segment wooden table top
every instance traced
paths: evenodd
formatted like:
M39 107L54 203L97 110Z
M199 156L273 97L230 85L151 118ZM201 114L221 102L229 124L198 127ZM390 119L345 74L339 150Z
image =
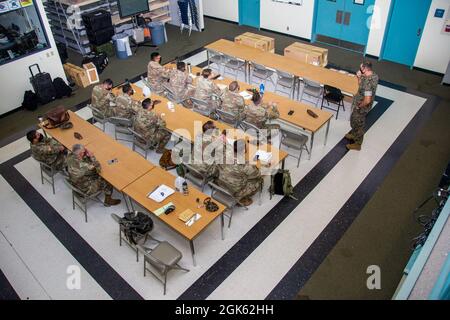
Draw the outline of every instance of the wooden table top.
M101 165L101 170L100 175L118 190L121 191L128 185L151 170L155 168L154 165L137 153L131 150L127 147L114 140L108 136L104 137L100 137L87 145L86 148L92 152ZM113 159L117 159L117 162L109 164L108 161Z
M235 43L226 39L221 39L206 46L207 49L211 49L222 53L260 64L278 70L284 71L290 73L303 79L307 79L339 88L345 95L356 95L358 88L357 78L340 72L298 61L298 60L272 53L262 51L258 49Z
M70 115L70 121L73 125L73 128L64 130L60 128L48 129L41 126L45 131L48 134L54 138L68 149L71 150L74 144L81 144L86 145L102 136L107 136L105 133L95 126L80 117L75 113L71 111L68 111ZM79 140L74 137L75 132L81 133L83 139Z
M189 187L189 195L185 196L181 192L176 192L160 203L148 198L148 193L162 184L175 189L174 182L176 177L163 169L157 167L132 183L124 189L124 193L129 196L146 209L151 212L156 210L171 202L175 205L176 209L171 213L167 215L163 213L158 218L188 240L193 240L214 220L225 210L225 206L217 201L213 201L219 206L219 210L215 212L209 212L204 208L199 208L196 199L200 199L200 203L203 204L203 200L209 196L198 190L190 184ZM187 209L191 209L194 213L199 213L202 217L191 226L186 226L184 222L178 218L179 214Z

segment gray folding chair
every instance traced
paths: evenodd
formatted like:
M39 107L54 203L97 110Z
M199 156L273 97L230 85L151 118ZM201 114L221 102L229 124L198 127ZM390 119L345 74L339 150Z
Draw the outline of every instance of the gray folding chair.
M295 94L295 76L289 73L282 71L278 70L276 71L277 75L277 79L274 92L276 93L278 92L282 93L287 94L289 98L293 98ZM286 89L286 91L285 91L281 89Z
M259 142L260 143L266 143L267 139L267 137L263 131L255 125L251 123L244 120L240 122L240 126L242 130L243 130L250 135L256 138Z
M144 138L144 137L131 128L127 129L130 131L133 136L132 150L136 152L136 147L140 149L144 152L144 157L146 160L148 152L148 151L153 149L154 145L150 142L145 139Z
M88 107L91 109L93 117L92 116L93 121L100 123L102 126L102 131L105 131L105 126L108 121L108 118L98 109L89 104Z
M140 234L136 235L135 242L136 240L136 244L132 243L125 235L125 231L124 233L125 228L121 221L122 218L117 215L118 214L112 213L111 216L119 225L119 246L122 246L122 240L136 252L136 260L138 263L139 259L139 251L137 245L138 244L144 244L149 240L159 243L159 241L149 235L153 231L153 227L148 231L144 234Z
M234 114L230 112L225 111L220 109L216 109L216 112L219 118L219 120L233 126L235 128L237 128L239 126L239 122L237 116Z
M164 92L163 88L162 90L160 89L158 90L152 86L148 80L142 76L141 75L141 80L144 84L145 85L149 88L152 93L158 94L162 94Z
M180 98L176 96L169 84L170 83L164 83L161 85L163 85L165 96L171 101L176 104L181 104L185 101L189 99L187 98Z
M303 79L303 83L304 85L302 93L300 99L299 98L300 101L305 100L310 102L314 102L315 106L319 102L322 97L323 88L322 87L319 83L305 79ZM308 96L318 99L315 102L311 100L304 99L305 94Z
M162 241L155 248L150 248L140 245L137 246L140 251L144 254L144 278L146 275L146 271L148 271L158 280L162 283L164 287L163 291L165 296L166 293L167 275L169 271L174 270L181 270L189 273L189 270L182 267L177 263L182 259L182 253L172 245L166 241ZM147 264L151 266L153 269L147 268Z
M250 84L257 83L255 84L260 84L262 81L266 87L267 80L270 80L275 87L276 85L274 81L273 82L272 75L273 75L275 71L268 68L263 65L252 62L251 65L251 77Z
M39 165L40 165L41 183L44 184L44 180L51 184L53 192L54 195L55 193L55 185L54 176L59 172L61 172L57 170L52 166L48 165L44 162L38 161Z
M211 187L212 191L211 194L211 198L225 205L230 214L227 216L229 220L228 228L230 228L235 206L239 203L238 201L229 191L222 187L211 181L207 184Z
M202 193L203 191L205 186L211 178L203 174L197 170L192 166L186 163L183 163L186 172L185 177L187 180L193 183L200 188L201 188Z
M237 58L225 55L224 74L224 75L228 74L233 76L237 80L239 72L242 72L245 76L246 72L246 64L244 60Z
M226 61L224 55L216 51L209 49L207 49L208 61L208 68L212 68L212 64L215 64L217 67L218 73L221 73L221 70L223 66Z
M90 195L88 195L84 193L75 186L72 183L69 178L64 179L64 180L67 186L71 189L72 193L73 210L75 210L76 206L81 209L85 216L85 220L86 224L88 222L87 213L87 204L90 200L98 202L104 204L103 201L102 201L98 198L102 191L99 191L94 194Z
M281 131L281 136L279 148L283 145L291 149L294 149L299 151L299 153L298 157L294 155L289 154L289 155L298 159L297 166L298 169L299 165L301 158L303 150L306 150L309 155L310 150L309 152L307 145L308 140L308 136L305 135L300 133L295 133L288 131L287 131L280 129Z
M108 121L114 125L114 135L116 140L133 141L126 139L118 137L118 133L129 137L132 138L132 134L130 131L130 129L132 125L132 121L129 119L118 117L110 117Z
M211 104L209 102L199 99L192 97L191 100L193 103L193 111L197 112L205 116L209 117L210 115L215 113L215 110L212 110Z

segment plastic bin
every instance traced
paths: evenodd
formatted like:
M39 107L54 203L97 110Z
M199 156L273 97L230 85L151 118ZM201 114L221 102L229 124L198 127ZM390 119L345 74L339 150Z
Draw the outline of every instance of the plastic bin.
M128 59L128 57L132 55L131 50L129 43L129 35L125 33L121 33L113 36L112 38L116 54L116 56L120 59ZM126 49L129 48L129 50Z
M158 22L150 22L147 27L150 27L152 40L153 45L157 45L158 46L165 43L166 42L165 31L165 27L164 23Z

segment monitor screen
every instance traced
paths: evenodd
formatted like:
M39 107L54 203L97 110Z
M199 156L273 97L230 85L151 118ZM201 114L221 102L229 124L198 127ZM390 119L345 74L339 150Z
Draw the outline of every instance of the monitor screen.
M147 12L149 11L149 7L148 0L119 0L117 1L118 5L119 13L120 18L124 18L136 15Z

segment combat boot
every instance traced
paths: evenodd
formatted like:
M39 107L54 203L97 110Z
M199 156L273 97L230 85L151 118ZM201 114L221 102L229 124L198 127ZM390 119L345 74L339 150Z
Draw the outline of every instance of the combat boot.
M351 134L349 133L345 135L345 139L350 140L354 140L354 136Z
M105 195L105 199L104 202L105 206L110 207L108 206L113 206L117 205L121 203L121 200L119 199L113 199L111 195Z
M241 199L240 203L241 205L246 207L250 206L253 202L253 201L250 197L246 197L242 199Z
M361 150L361 145L359 144L354 143L352 144L347 144L346 147L348 150L354 150L358 151Z

